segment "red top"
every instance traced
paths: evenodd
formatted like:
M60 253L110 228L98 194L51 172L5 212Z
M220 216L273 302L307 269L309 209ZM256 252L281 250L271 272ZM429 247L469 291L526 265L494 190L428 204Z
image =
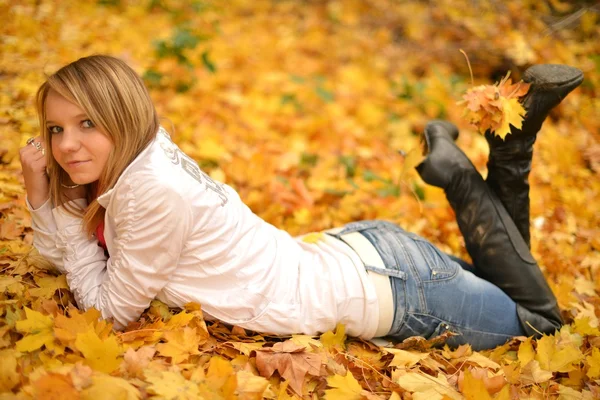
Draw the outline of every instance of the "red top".
M106 251L107 251L106 240L105 242L104 231L105 224L104 226L104 221L101 221L99 225L97 226L96 231L96 235L100 246Z

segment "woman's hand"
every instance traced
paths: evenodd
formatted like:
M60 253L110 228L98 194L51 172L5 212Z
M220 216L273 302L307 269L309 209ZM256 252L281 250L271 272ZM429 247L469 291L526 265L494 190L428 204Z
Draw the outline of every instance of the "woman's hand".
M46 173L46 160L45 151L39 137L33 140L29 139L26 145L20 149L20 159L22 167L26 191L28 200L33 209L36 209L43 205L49 198L49 179Z

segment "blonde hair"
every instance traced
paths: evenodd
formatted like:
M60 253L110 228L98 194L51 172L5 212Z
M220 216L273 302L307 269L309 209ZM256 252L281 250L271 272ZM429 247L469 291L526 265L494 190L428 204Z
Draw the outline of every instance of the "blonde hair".
M47 149L51 149L52 135L49 134L46 124L46 103L49 92L52 90L85 111L97 128L112 140L114 146L98 182L86 185L87 206L84 210L66 206L71 214L82 216L85 229L90 238L104 217L106 211L95 198L113 187L124 170L154 138L159 128L159 119L150 96L141 78L123 61L110 56L95 55L82 58L63 67L46 79L37 92L36 105L40 123L41 135ZM56 206L63 205L70 200L66 195L63 185L67 185L71 182L68 175L55 160L50 151L47 151L47 163L50 186L50 198Z

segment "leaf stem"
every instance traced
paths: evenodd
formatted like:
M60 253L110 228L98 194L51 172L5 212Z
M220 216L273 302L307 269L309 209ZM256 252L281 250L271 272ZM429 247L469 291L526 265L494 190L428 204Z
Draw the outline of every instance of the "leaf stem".
M466 59L469 69L471 79L471 83L473 87L474 85L474 79L472 70L470 62L468 57L465 51L461 49L458 50L463 54Z

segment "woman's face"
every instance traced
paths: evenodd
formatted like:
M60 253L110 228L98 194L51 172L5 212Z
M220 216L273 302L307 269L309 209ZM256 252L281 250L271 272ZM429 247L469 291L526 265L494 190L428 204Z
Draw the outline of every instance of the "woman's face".
M46 101L46 128L51 136L51 145L52 155L58 163L69 175L72 181L77 184L88 184L98 180L106 164L114 145L109 137L99 130L80 107L70 102L52 89L48 94Z

